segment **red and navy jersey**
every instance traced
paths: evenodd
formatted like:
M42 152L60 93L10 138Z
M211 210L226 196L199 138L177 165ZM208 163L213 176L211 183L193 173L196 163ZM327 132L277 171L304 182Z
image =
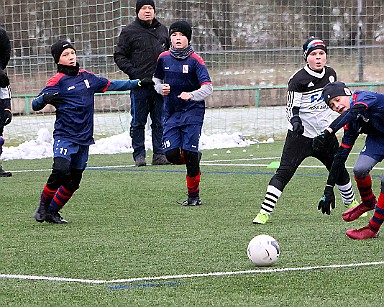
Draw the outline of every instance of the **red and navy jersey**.
M380 135L384 135L384 95L379 93L359 90L354 92L350 99L351 103L350 108L331 124L331 127L335 132L344 126L344 134L342 138L341 146L345 150L340 150L340 154L347 156L352 148L359 134Z
M163 96L164 100L164 107L163 114L164 122L168 124L172 123L174 125L193 124L202 123L204 118L205 108L205 101L196 101L192 100L186 101L177 97L183 92L191 92L197 90L203 85L211 82L210 76L203 60L199 55L194 52L185 59L177 59L170 55L170 50L160 54L154 76L155 78L162 79L164 83L169 84L171 90L169 95Z
M70 76L62 73L58 73L51 78L39 95L59 93L58 94L62 100L60 103L55 104L56 110L56 120L54 126L53 136L64 138L80 145L90 145L94 143L93 135L94 119L94 97L95 93L100 93L106 91L110 83L108 79L97 76L85 70L80 70L76 76Z

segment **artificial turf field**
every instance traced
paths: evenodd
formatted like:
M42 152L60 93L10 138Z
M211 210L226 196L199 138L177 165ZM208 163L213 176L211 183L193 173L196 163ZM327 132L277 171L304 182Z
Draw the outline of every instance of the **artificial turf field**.
M340 196L336 193L337 205L329 217L317 210L317 203L322 195L327 173L316 159L307 159L288 185L278 203L269 222L265 225L252 224L281 153L283 141L240 148L203 150L202 166L201 197L205 205L198 207L181 207L177 203L186 199L185 166L158 166L134 167L131 154L91 155L80 188L62 211L62 216L70 222L66 226L34 222L33 214L37 206L41 190L50 172L53 159L3 161L4 169L14 172L11 178L0 178L0 245L0 306L350 306L381 306L383 298L381 287L383 283L384 263L382 238L356 242L346 237L345 229L365 226L370 218L362 218L347 225L340 217L344 210ZM272 235L281 245L281 256L273 267L259 268L251 264L246 255L246 248L250 238L263 233ZM372 171L374 192L379 193L382 163ZM360 139L347 163L349 173L363 143Z

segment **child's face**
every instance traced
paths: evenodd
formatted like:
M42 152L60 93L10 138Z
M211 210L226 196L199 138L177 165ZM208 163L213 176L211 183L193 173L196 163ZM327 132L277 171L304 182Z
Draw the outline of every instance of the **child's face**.
M339 96L332 98L329 102L329 106L332 110L341 114L348 110L350 107L350 96Z
M321 71L327 62L326 53L324 50L320 49L315 49L309 54L307 58L307 62L310 68L315 71Z
M178 49L183 49L187 47L188 47L188 40L186 36L183 33L179 32L175 32L171 34L171 43L173 48Z
M62 53L59 60L58 64L60 64L68 66L76 66L76 51L71 48L66 48Z

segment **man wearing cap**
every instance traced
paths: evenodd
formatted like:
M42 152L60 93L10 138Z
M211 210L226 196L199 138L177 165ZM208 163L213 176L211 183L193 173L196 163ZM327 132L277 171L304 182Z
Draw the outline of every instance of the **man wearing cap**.
M136 4L136 19L122 29L114 54L114 58L115 62L120 69L132 79L152 79L156 64L157 59L161 52L169 49L168 29L155 18L155 4L153 0L138 0ZM146 166L145 127L149 114L151 118L152 142L153 150L152 165L158 165L169 164L163 153L161 140L163 131L162 119L163 99L155 90L153 84L136 90L132 90L130 94L131 100L131 116L130 135L132 139L133 155L135 166Z
M10 123L12 119L11 104L11 98L10 83L5 69L10 59L11 51L11 47L10 40L4 28L0 26L0 157L2 153L2 148L5 141L3 135L4 127ZM11 177L13 173L3 170L1 160L0 163L0 177Z
M381 177L381 188L379 197L377 200L372 190L372 183L370 172L376 164L384 159L384 95L380 93L356 90L353 94L348 87L342 82L335 82L327 85L323 91L324 100L331 109L342 114L330 124L329 128L325 129L318 137L314 138L314 147L323 148L323 142L332 137L340 128L345 127L341 143L333 162L328 178L323 197L319 203L319 209L323 210L329 210L335 207L333 189L337 177L341 169L344 169L347 158L352 149L359 134L366 133L365 145L355 163L353 170L355 179L362 201L358 206L348 209L341 217L347 222L352 222L366 212L375 209L373 217L370 220L368 225L359 229L349 229L346 233L350 238L360 240L372 238L376 238L380 228L384 220L384 176Z
M315 137L329 125L332 120L331 116L332 112L326 105L322 96L323 87L330 82L334 82L337 78L336 73L331 67L326 66L327 58L327 47L323 40L316 37L310 37L303 45L303 55L306 65L295 73L288 81L287 103L286 112L289 123L288 130L281 158L279 167L274 175L269 182L266 193L259 212L253 221L254 224L264 224L268 221L273 210L285 187L291 179L299 166L305 158L312 156L316 158L324 164L329 171L332 164L334 155L338 147L338 143L337 139L334 135L329 139L326 149L318 151L313 150L312 145L313 138ZM344 168L336 182L338 186L341 197L346 207L357 205L351 181L347 170Z

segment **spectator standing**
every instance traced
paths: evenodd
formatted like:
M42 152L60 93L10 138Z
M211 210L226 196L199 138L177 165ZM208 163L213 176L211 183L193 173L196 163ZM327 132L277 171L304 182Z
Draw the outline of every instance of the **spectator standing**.
M137 79L152 78L155 69L158 56L164 51L169 49L169 40L167 27L161 24L155 17L155 4L153 0L138 0L136 4L136 19L122 29L114 54L114 61L120 69L132 79ZM163 153L161 140L163 132L162 118L163 102L162 96L155 91L153 84L148 84L147 86L134 89L130 92L131 104L131 114L130 135L132 139L133 157L136 166L146 166L145 128L149 114L151 119L152 141L153 150L152 165L159 165L170 164Z

